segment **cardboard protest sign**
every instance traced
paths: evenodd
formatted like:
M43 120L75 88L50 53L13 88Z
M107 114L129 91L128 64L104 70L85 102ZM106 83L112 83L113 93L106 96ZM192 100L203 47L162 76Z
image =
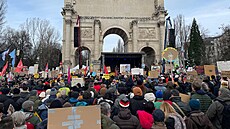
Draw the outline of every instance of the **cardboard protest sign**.
M158 78L159 74L159 72L155 70L153 71L149 71L149 77L152 78Z
M140 68L132 68L131 71L132 75L143 75L144 73L144 69Z
M205 75L212 77L210 76L215 75L216 75L215 69L215 65L204 65Z
M190 101L190 96L185 94L180 93L179 96L181 97L181 101L187 103Z
M230 71L222 71L221 74L222 77L228 77L230 80Z
M197 76L198 75L197 71L193 70L194 71L187 71L187 75L192 75Z
M64 108L48 109L48 129L101 129L101 113L100 106L98 105L96 106L83 106Z
M34 74L35 72L34 66L30 66L29 69L29 74Z

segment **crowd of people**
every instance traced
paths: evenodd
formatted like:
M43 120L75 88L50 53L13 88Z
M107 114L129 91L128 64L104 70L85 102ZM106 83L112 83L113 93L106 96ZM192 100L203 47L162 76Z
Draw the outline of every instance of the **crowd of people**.
M146 76L139 75L135 76L124 75L112 76L108 81L98 76L94 77L85 77L85 85L83 86L79 83L73 86L68 82L67 77L55 78L40 78L36 79L31 75L20 77L16 77L11 81L7 82L7 78L1 80L0 85L0 129L46 129L48 125L48 109L59 108L64 108L78 106L100 105L101 109L101 128L104 129L187 129L230 129L230 95L229 86L230 84L227 77L215 76L210 77L206 76L201 80L195 80L191 83L186 81L186 74L179 74L169 75L162 75L155 79L151 79ZM181 94L191 97L187 102L181 97Z

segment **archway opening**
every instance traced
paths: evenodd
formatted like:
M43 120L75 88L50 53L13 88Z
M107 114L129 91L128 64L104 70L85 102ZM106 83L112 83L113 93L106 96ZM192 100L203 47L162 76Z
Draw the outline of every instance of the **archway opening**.
M89 48L82 46L80 49L80 53L79 51L79 47L75 52L75 65L80 65L79 62L83 62L81 64L83 67L83 65L85 66L89 66L90 60L91 50L90 52Z
M149 68L151 68L151 64L152 65L156 63L155 58L155 52L153 48L149 47L145 47L141 49L142 50L140 51L145 53L144 60L144 64Z
M127 52L127 50L128 44L127 46L128 41L128 37L126 33L122 29L118 28L112 28L108 30L107 30L104 35L103 38L103 52L116 52L118 53Z

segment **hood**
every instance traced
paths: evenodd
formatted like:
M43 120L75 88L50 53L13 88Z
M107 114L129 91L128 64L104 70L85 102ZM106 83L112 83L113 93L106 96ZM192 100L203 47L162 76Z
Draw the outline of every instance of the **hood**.
M208 119L203 112L197 111L193 111L192 113L191 111L190 118L195 124L196 122L196 125L199 125L201 127L205 127L207 124L207 119Z
M74 103L78 102L78 99L74 98L71 97L69 100L70 103Z
M129 109L121 108L120 109L120 110L118 114L118 117L122 119L126 120L130 119L132 115L131 114L130 110Z
M102 114L101 117L101 123L102 129L109 129L109 127L113 124L115 124L115 122L107 116L106 116Z
M43 104L39 106L38 109L39 110L47 110L49 108L44 104Z
M226 88L220 88L220 93L221 91L220 97L219 95L216 99L225 101L230 100L230 90Z
M23 99L27 97L28 97L29 93L30 92L21 92L20 95L22 99L23 97Z
M203 95L207 93L203 90L199 90L195 92L198 93L196 94Z
M181 102L181 97L179 96L173 96L175 97L171 97L170 100L173 102Z
M140 120L140 123L143 129L150 129L151 128L154 121L153 122L153 118L152 115L148 113L145 111L138 110L137 112L139 120Z

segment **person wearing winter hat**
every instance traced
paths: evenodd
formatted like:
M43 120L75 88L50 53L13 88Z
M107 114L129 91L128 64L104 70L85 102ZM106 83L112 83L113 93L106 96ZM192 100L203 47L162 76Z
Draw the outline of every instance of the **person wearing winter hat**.
M161 90L157 90L155 94L156 94L156 102L154 102L154 105L156 109L160 109L160 105L162 104L163 100L163 91Z
M164 122L165 118L165 115L163 111L159 109L155 109L157 110L154 110L153 115L154 122L151 129L167 129Z
M45 93L45 95L46 95L44 99L42 99L42 102L44 102L49 98L51 89L47 89Z
M122 98L119 102L119 110L118 114L113 117L113 119L119 127L121 129L140 129L141 127L140 123L137 117L131 114L130 109L129 111L129 107L130 103L128 98L126 97Z
M142 90L138 87L134 87L133 89L134 97L130 99L130 105L129 107L132 114L136 116L137 114L137 110L144 110L144 103L148 102L144 99L144 98L142 94Z
M144 104L144 110L138 110L137 113L140 123L143 129L149 129L151 128L154 121L152 115L153 111L155 110L154 103L150 101L149 101L145 103Z
M195 99L191 99L189 102L189 105L191 109L192 110L188 116L185 120L186 126L189 129L195 129L203 127L201 128L203 129L214 129L214 127L212 123L211 123L209 119L204 113L200 111L200 106L201 108L199 100Z
M33 111L34 102L30 100L25 101L22 105L22 108L25 114L26 118L26 122L29 122L34 125L35 129L37 125L37 124L41 122L40 118L38 116L34 115L34 111L33 113L34 109Z
M144 96L145 100L150 101L154 103L156 98L154 94L152 93L146 93Z
M39 107L42 103L42 102L39 98L37 94L37 90L32 90L30 93L29 101L30 100L34 102L34 106L33 104L34 108L34 111L37 111L38 105Z
M45 100L45 103L50 102L51 102L57 98L57 94L56 96L57 92L58 91L54 88L53 87L50 91L50 95L48 99Z
M63 106L60 100L56 99L52 101L49 108L51 109L54 108L62 108Z

